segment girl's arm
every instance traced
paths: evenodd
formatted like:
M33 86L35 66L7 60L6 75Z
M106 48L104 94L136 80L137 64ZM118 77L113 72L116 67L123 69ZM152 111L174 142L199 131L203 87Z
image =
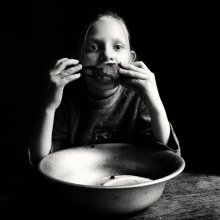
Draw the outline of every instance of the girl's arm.
M52 144L52 132L53 128L55 111L59 106L61 102L63 94L63 90L66 84L79 78L81 74L77 73L83 67L80 65L78 60L64 58L57 61L53 68L50 72L50 86L49 86L44 106L38 120L34 130L31 138L30 149L30 156L32 163L36 163L42 159L45 156L49 154ZM67 70L64 69L70 65L75 65Z
M41 160L44 156L48 155L52 145L51 141L52 139L52 132L54 120L55 111L54 109L50 109L44 108L39 116L38 120L31 137L30 150L30 158L32 163L35 164Z
M146 106L148 106L151 117L151 120L152 132L155 138L162 143L166 145L168 142L170 135L170 123L169 123L165 109L161 100L158 93L158 100L152 100L147 96L149 95L144 94L143 96L143 100Z
M145 104L148 108L151 116L152 131L155 138L162 143L166 145L168 142L170 134L170 124L168 120L166 112L158 91L155 76L146 66L143 62L135 62L132 64L123 64L122 62L119 72L123 75L127 77L124 81L124 86L129 86L136 90L136 91L140 96L143 100Z

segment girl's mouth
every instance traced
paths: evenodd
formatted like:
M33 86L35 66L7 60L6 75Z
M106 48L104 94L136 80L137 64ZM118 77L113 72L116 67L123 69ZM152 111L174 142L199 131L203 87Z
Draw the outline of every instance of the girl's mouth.
M97 76L96 79L104 81L112 81L112 79L110 77L106 76Z

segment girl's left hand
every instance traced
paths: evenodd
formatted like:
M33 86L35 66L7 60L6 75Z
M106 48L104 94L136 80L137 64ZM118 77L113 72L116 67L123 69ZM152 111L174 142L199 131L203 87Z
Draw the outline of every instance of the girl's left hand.
M126 86L126 85L131 87L141 93L146 93L150 95L155 89L157 90L156 82L154 74L152 73L142 61L138 61L131 64L132 63L120 63L121 68L119 69L119 73L126 77L122 77L122 84Z
M131 87L146 101L148 106L151 107L156 107L160 102L161 101L157 87L156 81L154 73L152 73L142 61L138 61L131 64L132 63L122 63L120 64L121 68L119 69L119 73L126 77L122 77L122 82L120 83L126 87Z

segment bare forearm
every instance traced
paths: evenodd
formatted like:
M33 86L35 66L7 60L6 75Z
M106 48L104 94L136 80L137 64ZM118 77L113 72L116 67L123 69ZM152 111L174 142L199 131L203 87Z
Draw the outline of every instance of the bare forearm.
M52 138L52 131L53 127L55 110L53 109L49 109L45 108L42 112L40 116L35 129L33 133L32 138L30 149L31 158L33 162L37 162L44 157L49 154L49 152L51 148L52 142L51 144Z
M165 109L161 100L158 93L157 99L156 97L154 100L150 100L149 98L145 97L145 100L144 98L145 103L148 107L150 112L151 118L152 133L157 140L164 144L167 144L170 134L170 126Z
M162 143L166 145L168 142L168 141L170 134L170 125L168 120L166 114L165 110L160 112L155 113L151 113L151 120L152 128L152 132L155 138Z

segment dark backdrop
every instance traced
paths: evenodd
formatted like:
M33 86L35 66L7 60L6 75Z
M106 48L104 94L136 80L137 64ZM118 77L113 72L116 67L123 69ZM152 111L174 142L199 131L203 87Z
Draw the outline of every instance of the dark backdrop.
M219 113L218 80L219 42L218 10L215 5L198 3L193 5L189 3L179 3L179 1L168 1L162 3L150 1L143 4L118 3L114 6L113 1L108 7L124 17L130 30L134 47L140 60L144 61L155 74L162 99L166 108L169 119L173 125L181 145L183 157L186 161L186 168L203 172L216 172L219 165L218 159L219 137ZM1 171L5 176L25 170L28 166L27 154L28 134L36 118L42 98L45 93L47 72L56 59L70 56L71 51L76 47L77 35L82 23L94 13L100 9L107 8L106 4L99 5L92 3L83 2L73 6L63 2L54 2L50 5L39 5L27 7L27 5L8 5L6 13L2 16L3 25L1 31L1 53L2 57L1 74L1 152Z

